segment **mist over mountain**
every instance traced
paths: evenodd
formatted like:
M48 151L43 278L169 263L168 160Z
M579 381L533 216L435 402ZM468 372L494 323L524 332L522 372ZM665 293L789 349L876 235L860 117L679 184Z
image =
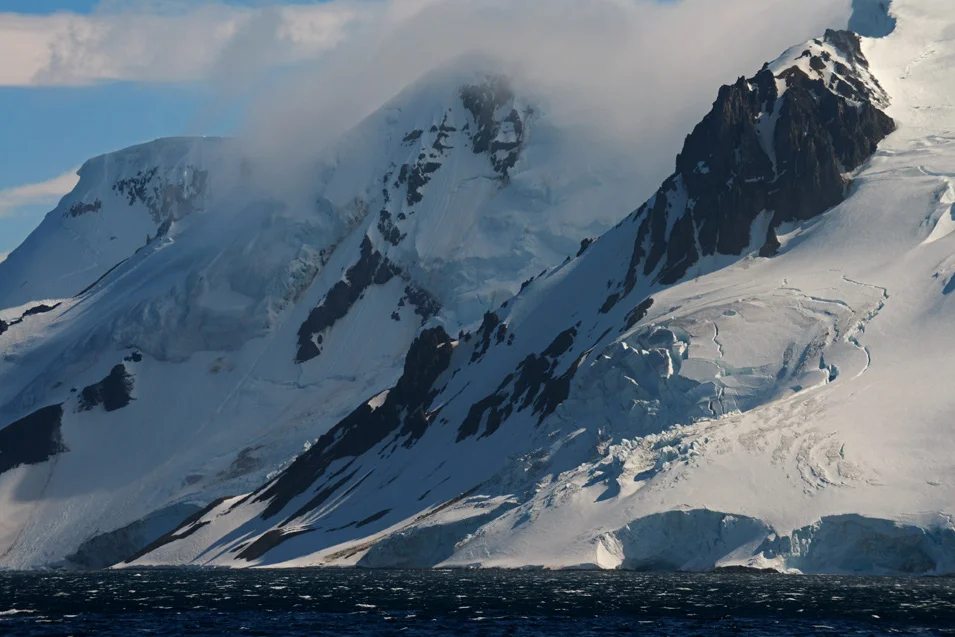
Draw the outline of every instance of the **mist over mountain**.
M863 0L807 3L685 0L679 3L525 3L511 8L491 2L393 4L370 18L320 64L304 66L256 104L238 138L165 138L91 159L79 170L79 183L0 268L0 567L281 566L617 568L702 571L725 567L818 573L947 574L955 569L949 376L954 258L952 19L943 0ZM235 67L220 82L242 81Z

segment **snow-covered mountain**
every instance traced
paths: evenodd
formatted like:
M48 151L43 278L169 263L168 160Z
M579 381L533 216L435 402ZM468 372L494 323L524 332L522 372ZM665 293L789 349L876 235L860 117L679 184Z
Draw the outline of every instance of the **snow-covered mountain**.
M519 291L522 283L578 251L583 238L597 236L617 221L637 177L616 155L587 151L587 130L557 127L546 112L546 100L520 94L510 81L486 72L486 60L468 59L423 78L324 151L298 174L283 177L238 141L214 139L164 139L89 161L80 171L80 183L0 268L0 414L8 436L0 447L0 510L0 564L22 567L61 562L67 556L80 565L106 566L141 547L214 497L253 489L363 400L396 382L406 353L423 323L433 319L452 329L479 321L483 313Z
M955 402L946 385L951 360L955 152L952 20L944 0L856 0L851 27L794 47L752 76L721 88L712 109L687 138L672 175L633 213L632 178L615 158L587 152L586 132L562 130L548 121L546 104L487 71L448 69L414 85L316 159L314 184L300 192L271 193L254 159L225 140L170 140L95 160L82 170L80 185L0 269L0 304L0 412L11 424L0 430L0 563L12 567L48 565L358 565L374 567L525 566L708 570L725 565L839 573L955 573L955 441L949 425ZM89 271L74 277L64 254Z

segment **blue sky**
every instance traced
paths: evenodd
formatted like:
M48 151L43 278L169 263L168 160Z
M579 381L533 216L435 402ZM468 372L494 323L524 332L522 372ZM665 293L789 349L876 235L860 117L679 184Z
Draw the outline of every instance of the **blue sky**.
M3 10L16 13L47 14L52 12L65 10L83 13L91 11L97 3L97 0L5 0L2 6Z
M197 120L197 114L212 99L196 86L154 86L123 82L86 87L54 87L32 88L0 87L0 139L4 140L0 158L0 190L47 181L75 169L88 158L157 137L184 134L229 134L232 121L226 112L222 119ZM18 207L0 218L0 252L11 251L33 229L57 197L53 195Z

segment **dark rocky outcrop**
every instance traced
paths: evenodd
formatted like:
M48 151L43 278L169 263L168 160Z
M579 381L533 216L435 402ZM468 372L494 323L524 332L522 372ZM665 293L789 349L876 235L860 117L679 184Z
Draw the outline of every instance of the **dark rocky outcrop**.
M804 55L811 58L812 76L795 65L777 76L766 67L751 79L740 78L735 84L722 87L712 109L688 137L676 162L676 170L655 195L630 218L638 226L629 270L608 297L601 311L607 313L632 290L641 276L664 286L679 282L702 257L717 255L740 255L756 242L763 256L772 256L779 246L774 229L784 222L809 220L844 201L849 183L845 174L858 168L875 152L877 144L895 129L894 122L879 108L885 103L881 89L870 75L856 35L848 32L828 31L824 42L842 53L842 62L824 50L816 57L808 49ZM758 216L769 213L767 236L750 236ZM786 91L780 96L776 79L786 82ZM827 84L823 68L832 73Z
M321 303L313 309L298 331L298 351L295 362L303 363L320 355L325 332L346 315L368 287L372 285L382 285L390 281L398 272L379 252L374 249L368 237L363 237L359 260L345 272L345 279L333 285Z
M83 202L77 202L73 203L65 215L73 218L91 213L99 212L102 208L102 201L98 198L89 203Z
M530 354L519 364L515 372L506 377L495 392L473 404L458 431L457 441L460 442L479 433L481 422L485 422L483 437L493 435L513 413L532 408L532 414L538 415L538 426L569 396L571 382L577 371L581 360L574 361L564 373L558 375L557 370L564 355L571 349L577 336L577 328L571 328L559 334L541 354Z
M361 244L359 260L346 271L344 279L334 284L319 305L312 310L299 329L296 362L303 363L313 359L321 354L323 341L327 332L335 323L344 318L352 307L362 296L367 289L374 285L384 285L396 277L407 278L401 269L374 248L369 238L364 236ZM405 288L405 296L402 300L411 302L423 323L437 312L440 306L431 294L413 283L408 283Z
M468 130L474 154L488 153L494 171L506 182L510 171L518 160L524 139L524 122L517 110L513 108L506 110L507 105L512 103L515 97L509 81L502 76L490 76L481 84L464 86L461 90L462 103L472 116L474 126ZM506 139L501 139L501 132L505 125L509 125L514 133ZM500 112L503 108L507 113L500 118Z
M23 313L22 318L24 318L50 312L54 310L59 307L59 303L52 306L48 306L44 304L39 304L27 310Z
M22 465L31 465L43 463L57 455L69 451L62 439L61 430L63 411L62 405L58 404L40 409L0 430L0 474Z
M153 220L160 228L186 216L200 207L208 186L208 171L200 170L193 166L187 166L184 171L187 176L175 181L171 181L159 175L157 167L138 172L135 176L117 181L112 185L112 190L125 197L130 207L138 202L143 204L150 213Z
M415 129L407 134L401 141L406 144L410 144L420 139L423 134L423 130Z
M132 399L131 394L134 388L134 377L129 374L124 364L119 364L113 367L109 375L99 382L84 388L81 392L79 398L78 411L90 411L101 405L107 412L119 410L129 405Z
M391 509L385 509L374 514L362 520L355 523L355 528L361 528L369 525L380 520L386 516L391 512Z
M420 151L415 162L402 164L393 182L394 166L383 178L383 186L382 195L384 204L379 213L378 229L384 240L396 247L408 236L400 229L400 222L407 218L405 212L394 206L403 203L410 209L424 200L424 188L441 167L448 151L454 148L448 143L452 133L457 132L457 128L448 124L449 116L446 112L440 125L433 126L429 132L417 129L410 132L401 140L404 145L420 145ZM409 210L407 214L414 214L414 210ZM433 141L429 141L433 135Z
M362 456L392 435L397 440L404 439L409 446L424 434L435 415L426 411L438 390L434 388L436 380L449 366L453 349L451 340L443 328L437 327L423 331L411 346L406 358L403 375L378 408L364 403L324 435L273 482L256 495L255 500L269 503L262 515L263 519L268 519L280 513L290 501L307 490L325 475L332 463L337 460ZM331 494L321 493L323 484L314 489L319 492L313 503L306 504L292 519L311 510ZM334 491L346 485L348 478L337 482ZM336 476L330 476L326 482L333 482Z
M515 96L508 80L499 76L490 76L483 83L461 87L459 97L471 119L460 129L450 123L452 111L445 112L440 124L433 125L429 130L415 129L408 132L400 142L419 151L416 158L399 166L392 165L382 178L382 196L383 204L378 216L377 229L384 241L396 247L408 237L401 225L425 198L425 188L443 166L453 149L469 145L473 153L486 155L493 171L506 184L510 170L516 165L523 147L526 127L524 117L512 106Z
M472 364L478 362L483 358L491 344L492 335L497 328L502 325L500 319L496 313L492 312L486 312L477 331L477 341L474 346L474 350L470 360Z
M423 187L429 183L431 179L431 175L436 172L441 167L441 163L434 161L420 161L414 165L409 174L407 181L407 190L406 201L409 206L413 206L423 200L424 196L422 192Z
M645 318L654 303L653 297L645 299L626 316L624 331L630 330L640 321Z
M29 317L51 312L60 307L60 302L51 306L43 304L39 304L25 311L19 318L12 320L8 323L0 319L0 335L6 332L9 328L23 323Z
M406 238L407 234L402 232L395 221L391 212L386 209L382 209L379 213L379 219L377 228L383 239L392 245L397 246Z
M423 324L440 311L441 307L438 301L426 290L413 283L409 283L405 289L405 295L400 302L409 302L414 309L414 313L420 317Z

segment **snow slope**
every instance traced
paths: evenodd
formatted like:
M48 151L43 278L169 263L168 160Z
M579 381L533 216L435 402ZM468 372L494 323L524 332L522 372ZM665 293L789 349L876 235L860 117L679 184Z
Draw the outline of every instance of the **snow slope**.
M711 111L689 135L671 177L641 206L610 229L636 195L616 157L593 157L584 132L549 125L545 99L525 96L479 64L447 69L405 92L317 158L308 192L268 192L251 173L197 213L182 216L83 295L46 288L5 301L0 410L11 424L0 430L0 564L272 566L467 567L521 566L706 570L726 566L834 573L955 573L955 546L951 372L955 142L952 18L944 0L855 0L852 25L868 37L837 31L791 49L754 75L721 88Z
M284 179L236 140L166 139L91 160L80 170L80 183L0 267L0 530L0 566L19 568L57 564L106 565L130 555L215 498L253 489L362 401L395 383L408 348L425 320L439 320L449 327L468 324L519 290L522 282L577 251L583 238L598 235L617 220L635 180L625 161L584 146L589 131L561 129L550 122L544 98L522 95L509 82L484 72L485 61L467 60L422 79L327 149L316 149L303 179L297 174Z
M792 49L751 79L726 87L677 160L677 171L646 204L572 260L550 270L486 316L478 330L453 337L439 325L420 333L393 388L360 405L281 473L252 493L215 504L159 541L132 564L277 565L580 567L705 570L732 565L810 572L936 574L955 572L954 484L950 344L955 265L952 260L953 91L951 15L942 0L894 0L889 19L886 3L856 2L855 23L881 39L862 39L838 32Z

